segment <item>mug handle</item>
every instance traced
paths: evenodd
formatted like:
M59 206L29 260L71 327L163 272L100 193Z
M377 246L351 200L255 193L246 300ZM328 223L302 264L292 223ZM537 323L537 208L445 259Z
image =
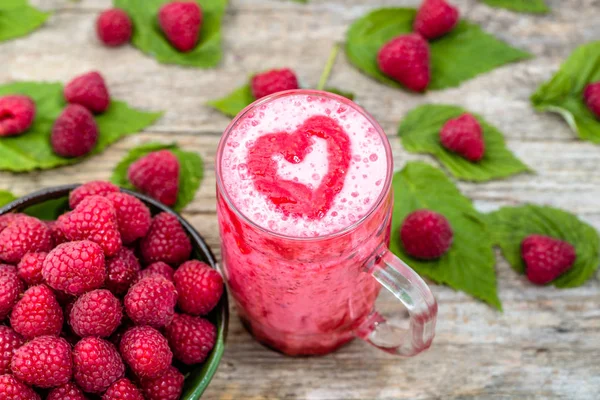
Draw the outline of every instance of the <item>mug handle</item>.
M434 337L438 306L436 301L430 289L420 276L404 262L386 248L366 265L366 272L370 273L382 286L388 290L402 303L409 313L409 328L405 329L390 323L375 310L364 321L356 331L356 335L374 346L391 354L408 357L414 356L430 347Z

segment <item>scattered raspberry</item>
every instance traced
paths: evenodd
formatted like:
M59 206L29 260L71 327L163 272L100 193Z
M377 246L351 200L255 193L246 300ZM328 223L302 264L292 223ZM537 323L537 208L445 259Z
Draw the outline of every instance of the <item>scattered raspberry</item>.
M65 236L63 231L59 228L57 221L48 221L47 220L46 225L50 231L52 239L54 246L64 243L68 241L69 241Z
M69 199L69 204L72 209L76 208L83 199L87 197L96 195L104 197L111 193L119 193L119 187L109 182L103 181L93 181L82 185L70 192Z
M11 328L7 326L0 325L0 375L9 374L11 373L10 364L13 355L16 350L24 344L24 340L21 335L20 335Z
M470 114L466 113L458 117L447 121L442 128L440 132L440 141L445 148L460 155L466 159L473 162L478 162L484 157L485 147L482 128L477 119Z
M104 44L111 47L114 47L122 45L130 41L132 35L133 27L132 21L128 15L124 10L115 8L104 11L100 14L96 22L96 30L99 40Z
M576 259L576 253L575 249L570 243L547 236L533 234L524 239L521 245L521 254L526 266L526 271L528 279L533 283L541 285L551 282L570 269L571 269Z
M48 253L44 252L40 252L38 253L29 253L25 254L19 263L17 267L17 272L20 279L24 281L26 285L31 286L37 285L43 282L42 270L43 262L46 257Z
M59 228L62 230L67 238L74 241L81 240L89 240L98 244L103 250L107 257L115 256L123 244L118 229L116 212L110 200L100 196L90 196L81 201L77 207L72 211L62 215L58 219Z
M45 335L59 335L63 324L63 315L62 310L52 290L47 285L38 285L27 289L22 297L13 308L10 318L11 325L13 329L27 339Z
M402 225L400 231L400 236L405 252L413 257L426 260L439 258L449 250L453 240L453 231L447 219L442 215L430 210L422 209L413 212L407 216Z
M194 1L173 1L162 6L158 13L159 24L167 39L176 49L182 52L187 52L193 50L198 42L200 30L203 19L202 8Z
M73 349L74 377L76 383L83 391L91 393L101 393L105 391L116 381L125 375L125 367L121 358L117 350L112 343L102 339L94 337L87 337L80 340Z
M25 214L19 213L8 213L6 214L0 215L0 232L2 231L16 220L22 216L26 215Z
M23 292L24 286L17 274L15 267L4 264L0 264L0 321L7 317L10 312L19 299L19 295Z
M395 37L384 45L379 51L377 58L379 69L385 74L404 85L407 89L420 92L425 90L429 84L431 79L429 45L422 36L414 33Z
M223 281L220 274L205 263L195 260L190 260L181 265L175 272L174 277L175 285L179 294L178 304L182 311L192 315L204 315L208 313L216 306L223 292Z
M173 153L168 150L160 150L149 154L139 159L130 165L128 169L128 179L137 189L168 206L172 206L176 204L178 194L180 166L177 158Z
M119 231L124 244L130 244L146 235L151 225L151 214L149 209L142 201L131 195L118 192L120 193L111 193L106 196L113 204L116 211Z
M176 359L188 365L203 363L214 346L216 339L216 329L214 325L206 319L183 314L177 314L166 328L165 333L170 345Z
M113 257L106 261L107 279L104 285L112 292L118 295L126 292L137 278L140 268L139 262L133 251L123 246L120 251Z
M163 374L155 378L146 378L141 380L141 386L147 400L178 400L180 397L183 389L184 377L175 367L169 366Z
M98 128L93 116L86 108L78 104L68 104L61 114L56 120L53 126L51 136L51 144L54 152L58 155L62 157L70 158L83 156L89 153L96 145L98 138Z
M144 400L144 397L141 392L130 380L126 378L122 378L111 385L111 386L102 397L102 400Z
M20 382L11 375L0 375L0 400L40 400L40 396L32 389L24 384Z
M167 339L157 330L148 326L136 326L125 332L120 343L120 351L125 361L136 375L141 378L155 378L159 376L170 366L172 359L172 353L169 347Z
M146 265L160 261L164 262L172 266L176 266L189 259L192 250L192 246L189 238L175 215L166 212L162 212L154 217L149 231L146 237L141 240L140 249L143 261Z
M10 96L0 97L0 137L13 136L19 135L27 131L31 126L34 120L36 112L36 107L31 98L23 95L12 95Z
M81 337L89 336L106 337L110 336L118 327L122 318L122 310L120 302L110 291L103 289L88 292L84 294L76 300L70 313L69 322L74 332Z
M137 275L136 281L139 281L145 278L152 276L161 276L170 281L174 283L173 277L175 270L167 264L163 262L155 262L147 267L147 268L139 272L138 277Z
M71 379L73 366L71 356L71 349L69 344L64 339L52 336L42 336L36 338L17 349L15 352L11 362L11 368L15 377L26 384L43 388L57 387L66 384Z
M67 84L64 90L64 96L67 102L73 104L78 104L86 108L93 113L99 114L107 110L110 104L110 96L104 79L100 73L93 71L77 77Z
M52 247L52 240L50 231L43 222L33 217L27 216L21 216L10 223L0 234L0 259L11 264L17 264L26 253L31 252L42 252L49 251Z
M297 78L294 72L291 69L286 68L282 69L275 69L254 75L251 80L251 88L253 96L257 99L279 92L289 90L298 89L299 86Z
M104 253L98 244L87 240L63 243L50 252L44 261L42 272L45 281L53 288L72 295L80 295L88 291L101 287L105 280L106 274Z
M125 309L127 314L136 325L148 325L157 328L163 327L170 323L175 313L175 307L177 303L177 292L173 283L165 278L158 276L153 276L142 280L133 285L129 290L124 300Z
M424 0L417 13L413 26L415 31L427 39L433 39L441 37L451 31L456 25L459 19L459 13L457 9L449 4L444 0Z
M46 400L87 400L86 396L83 393L75 384L70 382L60 387L53 389L47 396Z
M594 83L588 84L585 88L583 97L586 104L590 111L598 118L600 118L600 81Z

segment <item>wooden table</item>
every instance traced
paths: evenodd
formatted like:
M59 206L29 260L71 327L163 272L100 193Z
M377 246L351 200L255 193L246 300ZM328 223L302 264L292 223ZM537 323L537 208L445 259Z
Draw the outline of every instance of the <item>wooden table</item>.
M505 311L500 313L464 294L442 286L431 286L440 303L437 337L431 350L415 359L400 360L357 341L326 357L302 359L286 358L255 343L233 316L228 345L220 368L204 398L227 400L250 399L512 399L541 398L594 400L600 398L600 282L597 276L579 289L534 288L498 257L499 290ZM242 83L250 73L271 67L292 66L306 86L315 85L333 44L342 40L349 24L374 6L416 6L418 0L311 0L309 6L281 0L232 0L224 22L225 57L220 67L211 71L161 65L132 48L106 49L96 42L93 26L97 12L109 6L110 0L34 0L42 8L57 11L44 28L26 38L0 45L0 84L18 80L66 81L76 75L96 68L106 76L113 96L145 109L167 111L164 117L146 132L123 140L101 154L75 166L24 175L0 173L0 188L23 194L43 187L109 177L112 169L129 148L149 140L174 141L203 155L208 169L200 191L184 213L218 253L218 233L215 212L215 179L213 165L217 143L229 119L203 105L207 100L225 94ZM330 84L356 92L358 102L371 111L391 137L397 169L410 159L432 159L405 153L395 135L397 124L405 113L417 105L429 102L458 104L479 113L504 132L510 148L538 172L484 184L459 183L461 190L473 199L480 211L530 201L568 209L600 229L600 147L577 140L564 122L554 115L534 113L527 99L541 81L547 80L576 45L600 38L600 0L548 0L554 12L546 16L523 15L487 7L474 0L455 0L466 17L502 38L535 54L535 59L501 68L453 89L418 96L383 86L355 71L342 56L337 63ZM382 307L391 307L390 298L383 298Z

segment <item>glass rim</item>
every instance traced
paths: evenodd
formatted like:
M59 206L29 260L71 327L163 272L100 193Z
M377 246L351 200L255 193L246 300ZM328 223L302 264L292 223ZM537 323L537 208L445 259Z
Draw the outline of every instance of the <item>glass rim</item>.
M377 121L368 112L351 100L339 95L325 91L309 89L295 89L275 93L257 100L247 106L229 123L220 140L217 150L215 164L216 183L217 189L229 207L239 219L250 226L268 235L279 239L308 242L337 238L355 230L362 224L377 210L387 197L390 190L393 172L393 158L390 144L386 134ZM221 175L221 165L224 146L230 134L240 121L250 112L272 100L291 95L313 95L333 99L351 107L366 118L380 136L386 152L387 164L385 183L376 201L366 214L358 220L338 231L323 235L306 237L287 235L275 232L258 224L249 218L234 205L224 185Z

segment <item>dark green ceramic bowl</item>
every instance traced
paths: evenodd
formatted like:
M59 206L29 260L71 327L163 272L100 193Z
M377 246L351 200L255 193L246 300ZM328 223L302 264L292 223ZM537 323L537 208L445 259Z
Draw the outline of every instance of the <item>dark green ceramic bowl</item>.
M193 367L189 367L182 365L176 365L186 376L184 389L181 400L194 400L199 399L209 384L217 369L223 354L228 328L228 306L226 288L219 303L207 317L217 328L217 338L215 346L204 364ZM14 201L0 208L0 215L11 212L23 212L45 220L53 220L68 209L68 193L79 185L69 185L45 189L32 193ZM186 231L191 240L193 247L192 257L208 264L213 268L217 269L217 262L212 252L200 234L186 221L174 211L153 199L147 196L134 192L122 189L123 192L133 195L144 202L150 209L153 215L162 212L168 212L176 216Z

